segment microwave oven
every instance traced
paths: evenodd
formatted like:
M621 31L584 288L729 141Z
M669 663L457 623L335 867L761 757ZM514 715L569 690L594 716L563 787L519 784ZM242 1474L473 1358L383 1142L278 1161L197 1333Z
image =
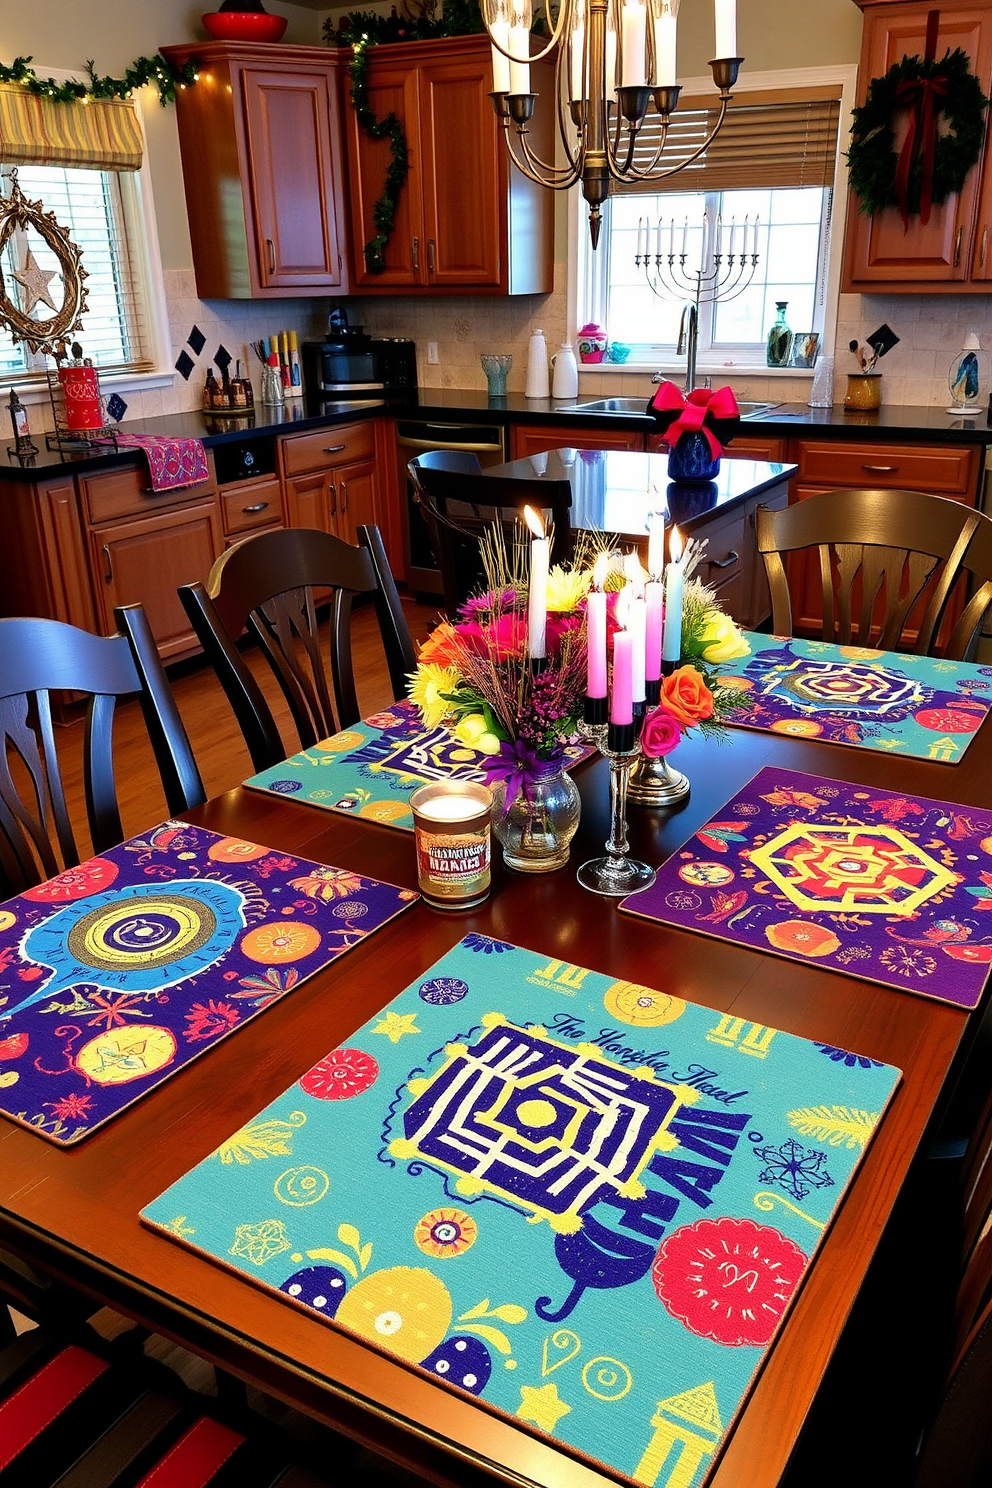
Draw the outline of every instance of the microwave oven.
M303 343L303 366L307 393L312 398L360 396L415 391L417 387L416 348L413 340L352 336L341 340Z

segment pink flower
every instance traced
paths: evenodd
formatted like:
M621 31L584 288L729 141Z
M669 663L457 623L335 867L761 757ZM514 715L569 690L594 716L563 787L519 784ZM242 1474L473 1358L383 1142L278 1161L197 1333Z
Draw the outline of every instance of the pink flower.
M662 704L646 713L642 726L640 738L643 753L650 758L657 758L666 756L675 749L681 738L681 728L679 722L672 712Z
M492 655L497 661L524 654L527 640L527 622L525 617L511 613L502 615L489 624L481 625L476 621L459 623L455 628L459 637L468 649L480 655Z
M579 629L582 624L580 615L565 615L553 612L547 614L546 639L547 651L552 656L556 656L560 650L563 638L565 634Z

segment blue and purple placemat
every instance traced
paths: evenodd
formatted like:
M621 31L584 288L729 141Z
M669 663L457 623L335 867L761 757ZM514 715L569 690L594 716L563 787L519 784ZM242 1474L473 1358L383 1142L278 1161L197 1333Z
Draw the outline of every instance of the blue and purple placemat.
M299 1306L522 1424L638 1483L696 1485L707 1473L900 1078L894 1068L473 933L143 1212L144 1222Z
M0 905L0 1112L61 1145L78 1142L224 1037L393 918L419 896L412 891L172 820Z
M745 632L751 657L722 665L721 683L747 692L751 701L726 720L743 727L957 764L992 706L992 667L795 639Z
M659 869L655 885L622 901L621 910L754 949L800 960L969 1009L978 1005L992 960L992 812L776 768L765 768Z
M456 779L485 783L487 757L455 740L445 727L426 730L413 703L405 699L366 720L246 780L243 785L328 810L354 815L413 832L413 819L408 799L421 785L439 780ZM578 764L594 751L582 742L566 747L568 767Z

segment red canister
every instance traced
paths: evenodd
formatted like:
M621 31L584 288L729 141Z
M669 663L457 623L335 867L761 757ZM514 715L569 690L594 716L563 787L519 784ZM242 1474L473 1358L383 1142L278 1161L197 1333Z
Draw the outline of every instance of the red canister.
M59 367L59 380L64 392L66 425L68 431L77 432L97 430L103 426L103 419L97 370L93 366L79 365Z

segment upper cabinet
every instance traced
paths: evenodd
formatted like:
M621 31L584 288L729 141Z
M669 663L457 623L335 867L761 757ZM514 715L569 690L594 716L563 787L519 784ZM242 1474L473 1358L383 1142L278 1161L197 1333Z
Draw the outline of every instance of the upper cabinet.
M927 226L911 216L907 232L896 207L868 216L860 212L857 198L850 194L842 288L849 292L920 292L924 284L929 292L987 292L992 272L992 172L987 137L983 156L968 175L961 193L933 206ZM871 79L883 75L904 56L925 55L927 20L933 3L895 3L891 0L856 0L865 12L857 101L864 102ZM992 80L992 4L974 0L940 0L936 56L961 47L987 94ZM902 147L908 113L896 131L896 150Z
M408 146L409 170L385 253L386 270L375 274L367 268L364 247L378 232L372 212L382 191L390 156L389 140L371 140L362 129L349 102L345 106L351 197L351 290L382 294L414 292L512 294L550 292L553 287L554 193L532 183L511 165L491 103L491 49L486 35L432 41L377 46L369 52L368 87L370 105L380 120L393 111L403 124ZM530 137L532 146L546 158L553 158L552 113L553 68L534 63L541 99Z
M185 189L198 294L204 298L264 298L345 292L349 288L345 266L343 154L341 144L339 73L345 64L339 51L324 48L212 43L161 49L178 66L195 57L201 66L198 83L177 93L177 110Z

